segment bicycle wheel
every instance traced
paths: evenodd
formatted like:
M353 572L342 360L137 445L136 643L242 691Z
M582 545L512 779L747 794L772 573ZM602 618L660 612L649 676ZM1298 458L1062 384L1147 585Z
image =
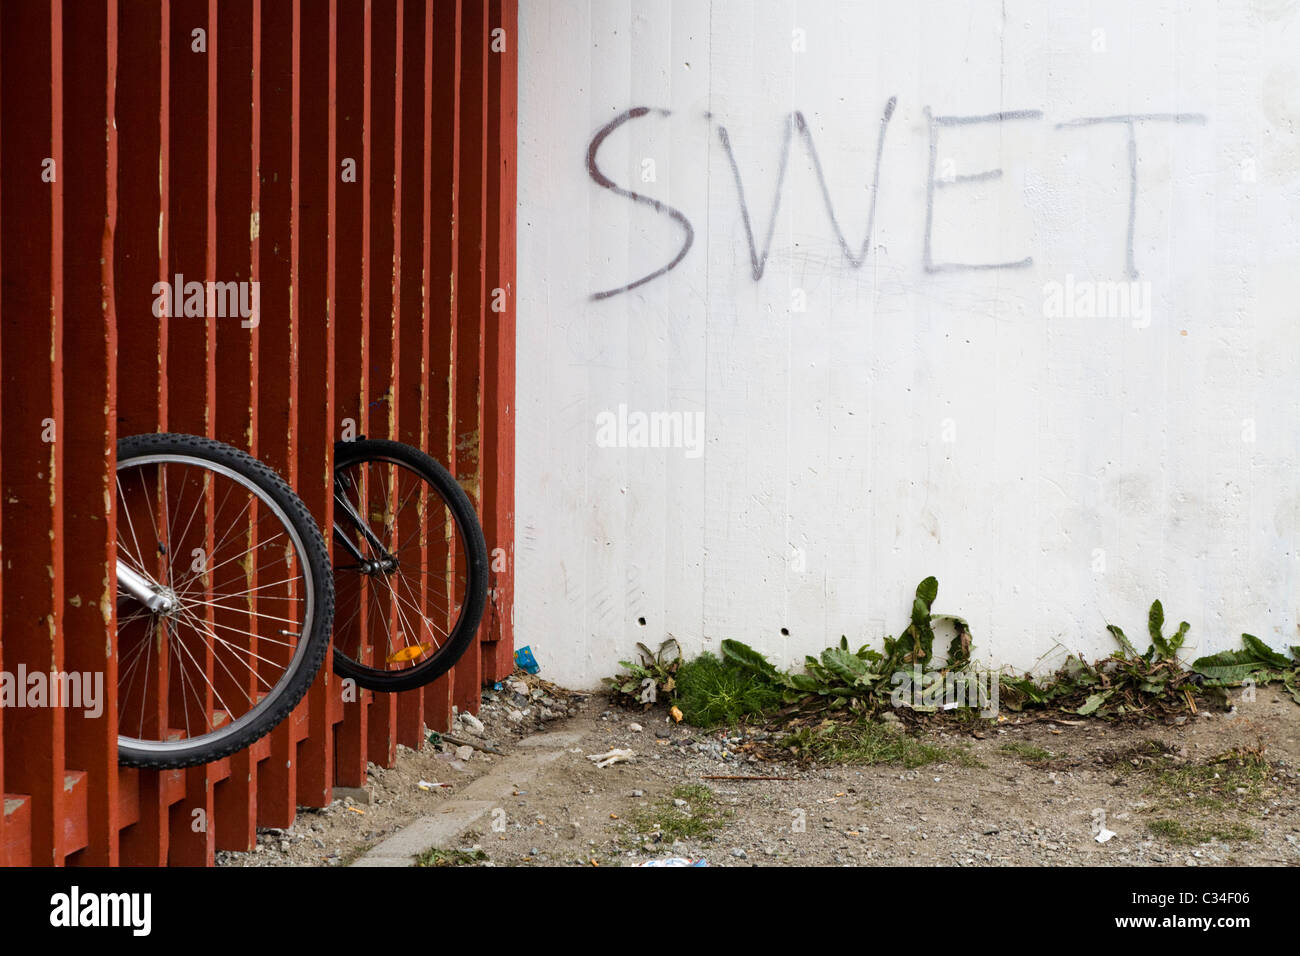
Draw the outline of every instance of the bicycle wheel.
M423 686L449 670L470 645L486 604L488 563L482 530L468 496L446 469L418 449L392 440L362 440L336 443L334 542L334 568L338 605L334 641L334 671L371 690L391 692Z
M166 769L206 763L244 748L272 730L302 698L325 659L333 617L333 584L324 538L303 503L276 473L254 458L226 444L187 434L146 434L118 440L117 492L118 664L118 761L130 766Z

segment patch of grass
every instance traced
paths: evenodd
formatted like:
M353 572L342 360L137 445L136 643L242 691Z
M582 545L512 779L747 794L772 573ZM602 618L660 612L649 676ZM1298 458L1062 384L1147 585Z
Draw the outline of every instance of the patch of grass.
M1195 807L1207 810L1245 809L1264 800L1266 786L1275 769L1259 748L1230 750L1204 761L1167 766L1150 767L1144 774L1149 780L1146 792L1159 797L1164 808Z
M1149 766L1160 758L1172 758L1175 754L1175 748L1167 742L1150 738L1142 742L1122 749L1107 751L1097 758L1104 765L1115 766L1121 769L1141 768L1145 765Z
M934 763L946 762L966 766L980 766L979 762L965 749L936 744L899 731L889 729L879 722L861 720L850 723L825 722L819 727L802 729L781 740L781 746L791 750L795 756L823 763L863 764L867 765L890 764L912 769Z
M1181 846L1189 846L1202 844L1217 840L1224 843L1249 841L1259 836L1258 832L1245 824L1235 823L1186 824L1173 819L1164 818L1148 823L1148 829L1153 835L1171 844Z
M713 791L706 786L694 784L675 787L670 796L661 799L649 807L639 811L630 818L632 831L643 836L656 835L663 843L692 839L709 839L714 831L722 826L729 813L718 809ZM678 806L676 800L684 801L684 805Z
M781 691L761 675L730 661L725 661L712 654L704 654L681 665L676 675L677 702L687 723L706 729L719 726L732 726L776 708L781 702Z
M1006 742L999 748L1002 752L1016 756L1026 762L1039 763L1051 760L1053 756L1051 752L1031 744L1020 742Z
M488 859L487 854L481 849L466 850L460 849L444 849L435 847L427 850L417 858L417 865L421 867L450 867L471 866Z

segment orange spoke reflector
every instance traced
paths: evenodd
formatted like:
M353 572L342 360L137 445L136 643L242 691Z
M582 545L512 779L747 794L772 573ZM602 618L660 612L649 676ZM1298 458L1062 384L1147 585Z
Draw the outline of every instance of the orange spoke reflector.
M407 662L415 659L429 652L434 646L429 643L424 644L408 646L401 649L386 657L387 663Z

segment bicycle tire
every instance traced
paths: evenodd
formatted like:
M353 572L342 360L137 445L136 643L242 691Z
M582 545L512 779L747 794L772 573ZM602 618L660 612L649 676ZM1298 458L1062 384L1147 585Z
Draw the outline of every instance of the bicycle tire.
M483 616L487 598L488 558L484 535L472 502L456 479L437 461L417 448L394 440L363 439L336 442L335 478L347 469L360 464L378 462L405 467L430 485L451 514L465 547L466 582L460 617L437 652L412 667L399 670L387 670L363 664L340 650L337 635L334 647L334 668L337 675L355 680L358 686L378 692L396 692L425 686L450 670L470 646ZM338 579L339 570L336 565L336 591L341 591Z
M119 716L118 759L122 765L154 769L173 769L213 762L245 748L277 727L303 698L323 664L329 646L334 610L333 578L326 541L306 506L274 469L228 444L197 436L174 433L155 433L126 437L117 441L119 489L121 495L121 473L127 468L173 461L222 475L254 492L285 530L302 566L304 598L304 628L281 677L244 715L199 737L155 741L122 735ZM119 555L124 540L119 527ZM249 665L256 674L257 665Z

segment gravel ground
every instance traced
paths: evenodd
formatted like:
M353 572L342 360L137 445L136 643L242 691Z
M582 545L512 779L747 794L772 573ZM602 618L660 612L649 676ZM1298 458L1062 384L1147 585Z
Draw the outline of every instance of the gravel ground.
M480 722L460 718L453 732L503 751L506 757L433 744L417 753L402 747L396 768L371 770L373 802L338 801L321 811L302 810L293 828L264 832L255 853L219 853L221 865L343 865L406 823L438 812L466 782L506 762L516 742L526 734L555 730L580 734L579 743L531 779L519 781L498 812L452 844L453 862L483 865L634 865L671 856L707 860L708 865L1233 865L1300 865L1300 707L1268 687L1227 713L1203 714L1169 725L1148 721L1119 723L1008 714L996 724L931 726L918 732L922 740L945 749L952 757L910 769L893 765L805 765L773 756L775 737L764 731L705 732L674 722L662 708L639 714L615 708L602 694L571 696L533 679L528 695L485 692ZM1236 748L1261 748L1271 766L1245 787L1220 788L1232 772L1214 758ZM633 750L633 760L599 768L586 756L616 749ZM741 775L788 778L776 780L706 779ZM1202 774L1189 783L1175 775L1180 769ZM451 785L421 790L420 781ZM1172 829L1153 833L1157 819Z

